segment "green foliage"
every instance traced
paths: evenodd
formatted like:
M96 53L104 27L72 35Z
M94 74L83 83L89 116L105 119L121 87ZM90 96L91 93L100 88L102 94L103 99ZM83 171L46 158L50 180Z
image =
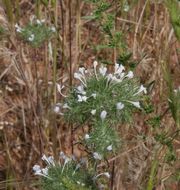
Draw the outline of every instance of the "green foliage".
M44 42L48 40L53 36L55 32L55 28L54 27L50 27L46 26L43 20L35 20L37 21L32 21L28 23L25 27L21 28L17 25L16 24L16 29L19 35L23 40L27 42L34 47L40 47Z
M161 121L161 117L160 116L156 116L152 118L147 121L147 123L153 127L153 128L157 128L158 127L159 129Z
M118 135L115 130L115 129L109 126L109 124L105 122L100 121L96 123L95 124L92 130L89 134L89 138L85 140L85 144L86 144L88 148L94 152L98 152L99 153L105 157L113 153L111 152L113 149L114 153L115 153L120 144L120 140ZM109 151L108 149L109 147Z
M180 11L179 4L177 0L167 0L165 1L169 12L173 28L174 28L175 33L178 40L180 40Z
M8 34L7 31L4 27L0 26L0 40L4 38L5 36L6 38Z
M156 177L155 179L158 167L158 159L155 158L152 163L150 174L147 186L146 190L153 190L155 183Z
M92 15L84 17L84 18L89 19L94 19L96 22L101 32L102 40L100 44L96 44L94 48L98 51L102 51L104 49L112 49L116 48L119 56L120 51L122 53L126 50L126 46L124 41L124 37L122 34L122 32L115 29L116 28L115 26L116 14L117 14L119 10L118 9L115 11L110 11L111 7L114 10L114 6L115 7L119 7L121 3L116 1L110 2L106 0L84 0L87 2L92 4L94 8ZM124 2L125 4L127 3L125 2Z
M173 139L177 136L178 136L179 131L176 131L173 135L169 135L165 133L161 132L161 133L156 135L155 138L155 139L163 145L165 145L167 148L167 150L164 158L165 162L169 163L169 164L174 161L176 161L176 154L173 147Z

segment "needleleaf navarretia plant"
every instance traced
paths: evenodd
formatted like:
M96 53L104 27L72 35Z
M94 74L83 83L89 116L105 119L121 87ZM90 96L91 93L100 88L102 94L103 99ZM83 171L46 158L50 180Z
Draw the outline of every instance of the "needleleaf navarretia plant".
M57 89L64 98L64 103L58 103L54 108L54 112L64 117L65 120L74 124L82 125L87 124L89 125L89 133L84 134L83 138L81 139L81 143L85 148L89 154L87 157L94 161L89 164L89 168L79 169L81 165L75 163L72 158L70 158L61 153L61 156L64 160L64 164L55 164L51 157L43 157L43 159L50 165L44 169L41 169L40 166L36 165L34 167L35 174L43 176L42 185L43 189L46 190L50 189L55 190L59 189L66 190L73 190L77 189L86 190L104 189L107 182L101 182L99 183L95 180L101 176L109 178L110 174L106 172L98 174L94 167L97 163L107 159L107 157L117 152L117 150L120 145L120 138L116 129L117 124L125 122L130 122L132 119L132 114L135 109L141 109L140 102L142 98L142 94L146 92L146 88L142 85L139 84L132 71L126 72L124 66L116 63L114 67L114 73L108 73L108 68L102 65L98 65L97 61L94 61L93 65L93 69L86 70L84 67L80 67L78 71L74 73L74 78L78 80L78 84L73 86L67 95L63 94L64 85L57 84Z
M34 47L39 47L46 41L52 37L56 31L55 27L53 26L50 27L45 24L45 19L40 20L33 17L29 23L25 26L22 28L17 24L15 25L16 31L23 40L27 42Z
M36 176L37 175L42 176L41 184L43 189L46 190L52 189L53 190L78 190L76 189L83 190L96 190L97 188L97 180L98 176L93 176L94 173L93 173L86 168L83 160L78 163L77 160L76 161L74 157L67 157L62 151L60 154L60 160L59 162L55 162L53 157L51 156L48 157L45 155L42 156L42 160L46 162L47 166L43 168L39 165L34 165L33 170ZM109 177L108 173L103 173L102 175Z
M65 99L64 108L67 108L63 112L64 118L69 122L79 124L83 124L87 123L91 126L90 130L89 137L86 141L88 147L99 154L100 154L100 157L105 158L108 152L108 146L112 148L109 151L115 151L118 146L120 141L117 133L114 128L118 123L128 122L132 121L132 114L135 109L141 109L140 103L142 96L142 92L146 93L146 89L143 85L139 85L138 80L134 76L133 71L125 72L124 66L116 63L114 69L114 73L108 73L108 68L102 65L98 66L97 60L93 64L93 70L87 70L83 67L80 67L78 72L74 72L74 78L79 80L80 84L79 84L71 89L70 92ZM60 93L64 96L62 93L60 85L58 88Z

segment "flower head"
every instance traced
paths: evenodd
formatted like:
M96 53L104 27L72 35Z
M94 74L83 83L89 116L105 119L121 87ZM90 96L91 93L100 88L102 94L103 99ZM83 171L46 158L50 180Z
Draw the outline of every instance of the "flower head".
M109 145L107 148L108 151L112 151L113 147L112 149L112 145Z
M107 67L101 66L99 69L99 73L104 77L105 76L107 71Z
M86 102L88 98L85 96L78 95L78 102Z
M95 152L93 154L94 159L98 160L102 160L102 157L99 153Z
M126 76L127 78L132 79L134 76L133 72L131 71L130 70Z
M124 108L124 104L120 102L119 101L116 105L117 110L122 110Z
M84 139L87 140L90 138L89 134L85 134L85 135Z
M32 33L28 39L30 42L34 41L35 35L33 34Z
M91 110L91 114L94 115L96 114L96 109L92 109L94 110Z
M108 113L104 110L103 110L100 115L100 116L102 120L102 121L106 118L107 114Z

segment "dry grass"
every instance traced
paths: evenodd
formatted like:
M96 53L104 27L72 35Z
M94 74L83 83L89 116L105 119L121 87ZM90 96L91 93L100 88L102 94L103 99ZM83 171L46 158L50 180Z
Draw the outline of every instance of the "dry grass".
M90 15L92 8L82 0L72 1L58 1L54 7L50 5L46 8L41 4L39 8L39 14L49 22L53 22L58 28L58 34L57 39L53 39L51 43L53 50L58 52L56 58L50 54L47 43L38 49L34 49L19 39L8 21L8 17L4 7L0 3L0 23L6 30L6 36L1 39L0 44L0 189L16 190L25 190L36 189L32 180L36 178L32 173L32 166L40 160L42 153L55 154L62 150L69 154L71 153L71 148L72 140L77 138L76 134L71 134L71 130L69 126L60 119L55 117L52 112L53 105L61 99L56 92L54 82L69 81L70 86L72 83L72 72L80 65L90 67L95 57L104 56L114 61L113 50L108 50L97 54L91 47L91 43L99 44L101 32L100 32L93 21L86 21L80 17ZM146 122L148 118L158 115L163 115L160 130L169 131L172 135L176 128L175 124L170 112L165 112L168 106L167 97L167 86L163 75L162 64L167 63L171 71L175 87L180 86L180 45L175 37L169 18L167 10L162 1L150 0L139 0L128 14L122 14L117 17L116 27L123 32L130 50L133 54L133 58L139 62L136 68L136 73L142 82L146 84L155 81L154 89L149 93L155 108L154 112L149 115L135 115L133 124L120 126L120 134L123 136L124 142L122 149L118 156L110 159L110 163L114 164L114 173L113 190L134 190L143 189L148 182L153 156L155 131ZM166 152L165 146L158 152L159 166L156 178L156 190L180 189L180 182L176 181L171 178L175 171L180 170L179 158L180 160L180 138L179 136L174 139L174 145L177 157L177 161L172 166L163 162L162 157ZM14 15L13 22L26 23L36 10L35 1L19 0L19 21ZM83 154L76 145L73 152L79 157ZM145 142L142 138L142 134L147 137Z

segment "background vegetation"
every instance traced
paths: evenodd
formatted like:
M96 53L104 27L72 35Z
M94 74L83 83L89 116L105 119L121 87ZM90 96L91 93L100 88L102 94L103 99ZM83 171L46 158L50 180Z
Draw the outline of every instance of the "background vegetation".
M147 87L149 97L144 98L144 111L135 113L132 123L118 126L122 144L118 154L108 160L112 176L109 188L115 190L155 189L159 190L180 189L180 137L179 133L180 127L180 94L178 90L180 83L180 13L179 2L175 0L68 0L62 1L54 0L0 0L0 7L0 189L17 190L28 189L38 189L38 182L32 171L32 166L40 160L43 153L57 157L59 152L63 150L68 155L74 153L78 158L87 155L76 143L81 135L88 131L88 125L78 129L73 125L63 121L61 117L54 114L54 107L62 98L57 91L57 83L65 83L70 87L74 84L73 73L80 65L88 68L92 67L93 61L97 60L107 65L110 70L116 61L133 70L143 84ZM54 26L57 31L44 37L43 32L34 47L28 40L28 33L22 36L17 32L16 23L23 28L28 26L34 14L38 20L46 19L43 28ZM100 171L104 166L103 162L97 166ZM41 35L40 30L35 27L37 35Z

